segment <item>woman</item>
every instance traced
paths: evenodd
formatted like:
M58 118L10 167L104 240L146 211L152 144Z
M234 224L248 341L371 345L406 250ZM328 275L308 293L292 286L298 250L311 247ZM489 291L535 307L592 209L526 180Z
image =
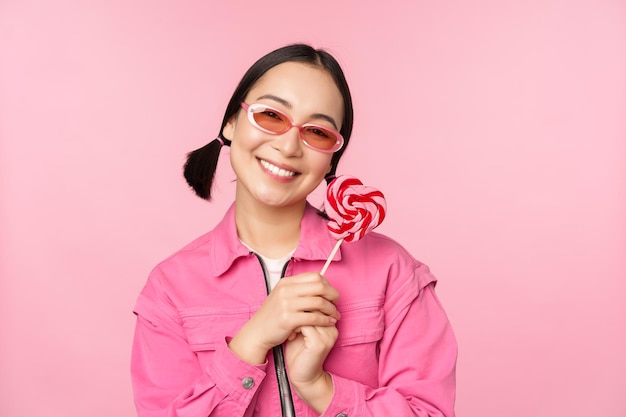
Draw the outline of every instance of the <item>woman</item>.
M372 232L359 241L343 245L324 277L319 273L335 242L327 230L325 217L307 203L307 196L325 179L331 178L351 135L353 111L350 93L341 68L331 55L306 45L291 45L271 52L256 62L243 77L228 104L218 139L189 154L184 177L199 196L208 200L221 146L231 146L230 160L237 178L235 201L220 224L155 267L135 306L137 321L131 366L136 405L140 416L334 416L454 416L456 342L445 314L434 293L435 279L424 265L412 258L399 244L382 235Z

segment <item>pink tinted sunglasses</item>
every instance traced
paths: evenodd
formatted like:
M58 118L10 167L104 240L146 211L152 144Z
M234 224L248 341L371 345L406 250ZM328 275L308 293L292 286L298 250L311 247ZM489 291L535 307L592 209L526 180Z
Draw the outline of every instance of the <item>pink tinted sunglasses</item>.
M279 135L285 133L293 127L299 128L299 136L306 146L317 151L328 153L332 153L341 149L344 143L344 140L340 133L333 129L328 127L309 123L298 125L293 122L290 117L279 110L267 105L258 103L252 104L242 103L241 106L247 113L248 119L252 125L262 131L270 134Z

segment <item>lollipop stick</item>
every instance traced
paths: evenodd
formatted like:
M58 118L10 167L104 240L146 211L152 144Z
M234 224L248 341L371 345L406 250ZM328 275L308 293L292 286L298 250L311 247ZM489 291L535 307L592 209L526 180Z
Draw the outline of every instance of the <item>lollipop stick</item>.
M320 273L322 275L324 275L331 262L339 248L344 239L339 239L330 254Z

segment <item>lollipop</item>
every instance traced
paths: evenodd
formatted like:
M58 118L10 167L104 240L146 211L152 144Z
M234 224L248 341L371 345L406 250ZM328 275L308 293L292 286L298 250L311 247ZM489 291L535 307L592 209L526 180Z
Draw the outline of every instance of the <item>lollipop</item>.
M384 195L378 190L372 187L364 186L361 181L354 177L343 175L335 178L329 185L327 189L325 209L330 219L327 225L330 233L337 241L320 274L325 273L339 247L343 241L352 242L361 239L364 235L378 226L384 220L386 212L386 205Z

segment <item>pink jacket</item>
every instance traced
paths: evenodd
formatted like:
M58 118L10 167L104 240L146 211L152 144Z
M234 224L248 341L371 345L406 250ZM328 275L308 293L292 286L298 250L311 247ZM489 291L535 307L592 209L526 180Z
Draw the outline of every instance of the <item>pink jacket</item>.
M280 416L281 410L273 357L270 350L266 363L256 366L242 361L229 350L227 342L261 305L267 296L263 271L258 259L237 238L233 206L215 229L197 239L158 265L152 272L136 304L137 321L132 354L131 372L137 410L140 417ZM333 376L334 396L323 416L421 416L454 416L455 378L457 344L448 320L434 292L435 279L426 266L417 261L394 241L380 234L371 233L359 241L342 245L325 276L340 293L337 305L342 317L337 324L339 336L325 363L325 369ZM326 221L309 205L302 220L300 243L286 269L286 278L301 272L320 271L335 242L326 229ZM318 415L294 394L296 416L314 416Z

